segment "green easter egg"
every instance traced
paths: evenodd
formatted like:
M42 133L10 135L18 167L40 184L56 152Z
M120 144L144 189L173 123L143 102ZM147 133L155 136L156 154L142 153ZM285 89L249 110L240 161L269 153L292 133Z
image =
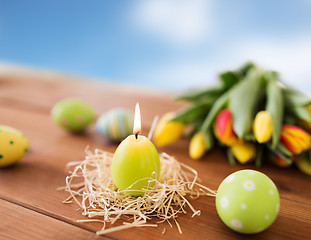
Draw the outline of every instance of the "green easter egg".
M72 132L79 132L83 131L86 127L88 125L93 121L94 121L95 117L93 109L87 102L81 99L75 98L67 98L69 99L64 99L56 103L52 109L51 114L53 119L56 124L65 129Z
M120 142L128 136L133 133L133 116L132 112L126 109L120 108L116 108L108 111L100 116L96 122L96 130L99 134L103 136L109 140L115 142Z
M242 170L233 173L223 180L218 189L216 199L216 206L218 214L223 222L230 228L237 232L249 234L261 232L267 228L273 223L277 216L279 211L280 201L279 193L275 185L269 177L262 173L252 170Z

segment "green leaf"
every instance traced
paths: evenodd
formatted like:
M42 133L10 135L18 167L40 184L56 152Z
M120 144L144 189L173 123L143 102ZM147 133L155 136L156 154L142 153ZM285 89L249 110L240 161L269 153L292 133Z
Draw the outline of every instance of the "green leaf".
M286 113L285 111L284 120L283 122L288 124L295 125L296 123L296 118L291 115L287 114Z
M233 116L233 127L235 132L239 138L243 138L246 134L250 132L253 118L255 114L256 108L263 96L265 84L264 78L262 77L262 73L256 70L254 70L249 72L244 81L242 81L234 87L230 95L229 106Z
M203 90L191 92L187 94L181 95L176 97L175 100L182 100L189 101L193 102L203 100L201 99L206 97L206 96L215 98L222 94L224 91L225 90L221 87L214 87L212 88L208 88Z
M302 93L292 88L285 88L284 91L284 95L285 105L286 111L295 116L296 118L301 119L307 121L311 121L311 117L307 109L306 110L306 105L311 104L311 99Z
M253 69L256 69L257 68L255 64L253 62L249 61L245 63L235 71L237 75L243 78L248 75L248 72Z
M275 149L279 142L282 124L283 122L284 106L283 97L283 93L282 88L278 82L277 77L276 75L271 72L266 72L266 77L268 81L267 90L267 100L266 109L270 114L272 118L273 131L272 140L272 148Z
M244 135L244 140L248 141L257 142L257 141L253 133L251 132L248 133Z
M288 158L292 157L292 153L281 143L278 144L275 149L273 148L272 147L272 143L271 141L265 144L271 151L280 155L283 157L283 156Z
M279 156L289 164L291 164L293 160L288 156L285 155L281 153L277 153Z
M238 76L235 72L231 71L227 71L222 73L219 75L219 77L225 89L229 89L239 82L240 80Z
M207 114L211 107L211 104L207 104L203 103L204 104L199 104L195 105L185 108L178 112L176 116L171 120L175 121L182 122L186 124L191 123L196 120L202 118L204 118Z
M219 111L227 105L229 98L231 90L228 91L219 97L213 105L203 123L202 126L201 130L204 132L208 131L210 128L217 115Z
M193 104L207 104L212 105L217 99L221 94L219 95L206 95L201 97L199 101L193 102Z
M285 156L291 157L292 155L292 153L281 143L279 143L276 148L277 152L281 153L283 155L287 155Z
M290 165L292 162L292 161L291 157L284 154L283 153L276 150L271 149L272 152L270 156L273 158L276 158L276 154L277 155ZM272 154L273 152L274 154L274 155Z
M304 106L297 106L299 107L290 106L287 101L286 106L286 111L290 114L299 119L305 120L305 121L309 122L311 121L311 117L306 107ZM286 99L285 100L286 102Z
M206 150L210 150L213 146L214 144L214 140L213 135L211 129L210 129L207 131L203 132L205 145L206 149Z
M311 103L311 99L307 96L299 91L289 87L286 87L284 90L284 95L287 101L288 100L292 106L303 106L307 105Z

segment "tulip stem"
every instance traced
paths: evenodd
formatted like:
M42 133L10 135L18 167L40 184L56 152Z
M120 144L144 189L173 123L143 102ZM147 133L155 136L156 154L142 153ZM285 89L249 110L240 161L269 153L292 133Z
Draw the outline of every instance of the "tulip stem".
M231 165L235 165L236 163L234 156L230 148L228 148L227 151L227 155L229 162Z
M262 165L263 156L264 148L262 144L259 144L257 151L256 157L255 159L255 163L256 167L261 167Z
M212 107L209 113L203 123L202 126L201 130L204 132L209 131L207 130L211 127L212 123L215 119L219 111L227 104L231 90L229 90L216 100L216 101Z

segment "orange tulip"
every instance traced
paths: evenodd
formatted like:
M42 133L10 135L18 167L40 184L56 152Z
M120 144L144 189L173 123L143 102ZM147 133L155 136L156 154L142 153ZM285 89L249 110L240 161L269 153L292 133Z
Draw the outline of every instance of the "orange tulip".
M235 134L233 130L233 124L232 115L229 109L225 109L220 112L219 113L217 117L215 122L215 126L214 131L215 131L215 135L219 140L221 142L229 146L230 146L235 142L236 138Z
M282 167L288 167L292 165L293 161L292 158L290 162L287 161L281 156L277 154L275 154L271 159L273 163L277 166Z
M292 153L296 155L297 155L309 149L311 145L310 143L311 139L310 135L305 131L301 128L293 125L285 124L282 126L281 137L281 141L288 150Z

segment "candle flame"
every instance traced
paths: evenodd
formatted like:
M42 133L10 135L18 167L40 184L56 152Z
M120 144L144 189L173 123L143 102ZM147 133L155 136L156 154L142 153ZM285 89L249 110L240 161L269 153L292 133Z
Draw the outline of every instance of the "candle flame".
M136 103L135 110L134 123L133 130L133 134L136 135L140 133L141 131L141 119L140 108L138 103Z

